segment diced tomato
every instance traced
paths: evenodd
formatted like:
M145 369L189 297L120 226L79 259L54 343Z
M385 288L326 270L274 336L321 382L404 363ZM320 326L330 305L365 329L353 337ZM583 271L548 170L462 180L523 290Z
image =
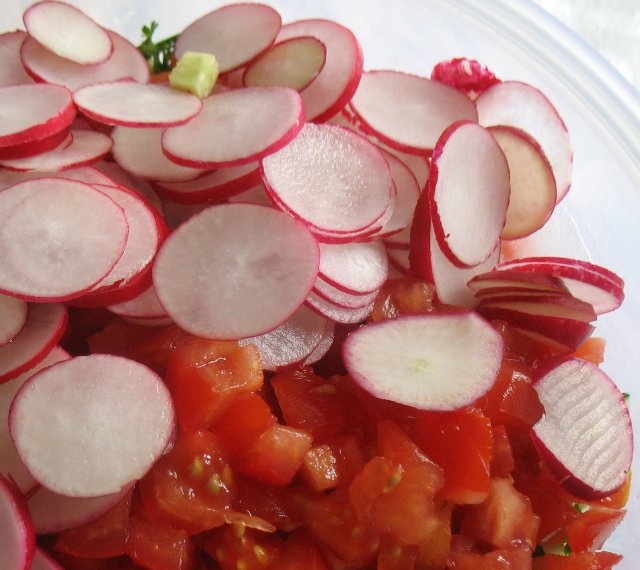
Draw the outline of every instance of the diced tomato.
M291 516L288 498L291 490L287 487L268 485L249 478L237 477L235 484L235 500L233 506L235 511L244 513L261 518L279 529L288 530L292 525Z
M460 537L455 537L447 568L453 570L531 570L532 564L532 554L531 550L527 545L520 543L516 543L508 548L493 550L487 553L473 552L472 545L460 540Z
M604 360L606 342L603 338L591 337L584 342L571 356L589 361L597 365L601 364Z
M220 442L213 434L206 432L187 432L181 431L173 448L169 453L162 456L146 476L140 481L139 486L143 502L148 513L153 518L194 534L222 525L225 521L223 512L231 508L234 492L233 471L222 454Z
M62 566L66 570L142 570L143 568L134 562L128 557L123 556L115 558L103 559L93 559L76 557L63 553L57 553L55 558Z
M491 477L508 477L515 468L515 461L509 438L504 425L492 425L491 429L493 440L493 453L490 468Z
M600 550L608 538L625 516L625 511L621 510L602 507L593 507L588 510L579 514L576 518L567 525L566 532L569 546L572 552L579 552Z
M381 420L377 426L377 446L378 454L385 457L394 463L407 467L411 465L425 465L431 467L434 490L437 490L442 487L444 475L442 469L426 456L417 444L400 427L390 420Z
M391 536L386 535L382 537L378 553L377 564L377 570L412 570L415 568L419 550L418 546L412 545L405 545L395 539Z
M127 554L127 543L129 536L129 525L131 510L131 492L123 500L119 501L115 507L94 521L76 528L64 531L58 534L55 546L57 551L79 557L90 558L111 558Z
M277 562L277 567L283 570L287 569L294 570L329 570L329 569L318 547L308 534L304 530L300 529L295 531L288 537L281 555Z
M183 429L190 430L206 429L223 414L234 398L240 395L258 390L264 381L259 352L253 344L241 347L235 342L210 341L201 339L193 339L182 346L171 355L167 367L166 381L174 399L178 420Z
M375 301L373 310L369 319L374 322L396 318L401 315L430 313L434 311L436 306L434 285L411 277L405 277L388 281L383 286Z
M493 449L493 444L490 420L477 410L461 410L452 412L421 412L415 425L415 440L426 455L444 470L444 486L439 493L439 498L461 504L481 503L489 494L490 468Z
M608 552L588 552L571 554L567 556L551 554L547 554L533 559L533 570L610 570L623 558L619 555Z
M305 455L300 472L303 479L314 491L324 491L342 486L348 486L364 465L365 461L364 455L356 438L352 436L346 436L333 439L323 444L312 447Z
M99 332L107 326L113 321L118 319L114 314L103 308L95 309L81 309L72 307L68 307L68 324L64 335L59 344L68 352L72 355L78 355L89 354L90 350L87 341L90 336Z
M602 498L591 504L606 506L610 508L621 509L625 507L629 499L631 486L632 475L630 471L623 485L616 491L612 494Z
M312 440L311 436L304 430L278 424L274 424L268 428L238 460L236 466L240 472L264 483L272 485L286 485L291 482L302 464L305 455L311 446Z

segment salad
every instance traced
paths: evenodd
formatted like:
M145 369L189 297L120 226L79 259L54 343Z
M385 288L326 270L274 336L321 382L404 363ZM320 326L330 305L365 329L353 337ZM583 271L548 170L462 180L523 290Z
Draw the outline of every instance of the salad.
M0 106L6 118L0 129L0 411L4 419L0 431L0 542L10 568L327 568L435 569L440 568L613 568L622 558L604 544L624 517L631 486L632 434L627 397L601 368L606 342L593 335L597 316L616 310L624 301L624 281L606 267L568 257L527 255L527 242L549 222L573 184L571 136L552 102L534 84L498 77L482 63L462 57L445 60L421 75L386 69L368 70L355 33L336 21L315 18L286 23L268 4L230 4L202 16L176 36L155 42L156 23L143 27L144 41L137 47L68 4L44 0L24 11L25 30L0 35L0 48L8 54L0 69Z

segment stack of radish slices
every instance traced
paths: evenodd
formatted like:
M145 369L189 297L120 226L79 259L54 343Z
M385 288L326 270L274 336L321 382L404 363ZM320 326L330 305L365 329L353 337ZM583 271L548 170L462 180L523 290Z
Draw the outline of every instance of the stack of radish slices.
M351 30L329 20L311 19L283 25L279 13L260 3L221 7L193 23L178 38L176 56L189 51L211 52L218 58L221 75L213 94L203 99L150 78L147 63L131 43L65 3L46 1L33 4L24 15L26 31L0 35L0 341L0 550L5 568L28 568L32 559L54 568L34 546L34 534L57 532L89 522L112 508L150 468L170 442L174 428L174 405L161 377L142 364L114 355L68 354L58 346L67 328L68 310L105 309L115 318L151 328L175 324L192 336L256 345L266 371L320 362L345 330L353 330L339 350L349 374L372 395L423 410L452 411L471 405L494 385L503 359L503 340L490 321L505 321L553 354L535 386L546 412L531 436L544 462L580 498L608 495L622 484L631 465L632 439L628 408L615 385L596 367L569 356L591 335L596 315L617 309L625 298L620 277L590 262L546 257L500 262L502 243L531 235L545 224L570 187L572 154L567 128L549 100L530 84L499 80L479 63L461 59L438 64L431 79L392 70L363 71L363 53ZM389 278L406 274L433 284L439 303L458 306L443 313L405 316L381 323L366 322ZM577 403L594 401L583 415Z

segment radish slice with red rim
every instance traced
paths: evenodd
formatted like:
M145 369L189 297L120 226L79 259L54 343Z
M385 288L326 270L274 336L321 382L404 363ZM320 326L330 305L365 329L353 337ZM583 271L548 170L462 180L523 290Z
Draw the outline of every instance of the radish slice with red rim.
M249 188L231 196L228 198L228 202L233 203L249 203L258 204L270 207L274 207L273 203L272 203L262 182L258 182L257 184Z
M31 570L64 570L62 566L61 566L44 550L42 548L36 547L35 552L32 563Z
M306 359L303 364L305 366L310 366L321 360L328 352L333 344L335 336L335 328L336 326L334 321L327 319L325 322L325 329L322 337L318 345Z
M477 113L472 101L456 90L437 82L421 77L401 72L382 70L377 70L364 73L359 86L349 105L349 111L355 115L360 128L378 137L387 144L402 151L418 154L423 154L432 150L442 132L454 122L465 120L477 122Z
M110 152L113 142L108 135L93 131L80 130L70 132L71 139L69 144L62 144L50 151L26 158L9 160L0 160L0 165L8 169L20 171L57 172L92 164L100 160Z
M294 139L304 124L304 110L299 94L292 89L280 87L253 87L216 94L204 100L202 112L186 125L166 130L162 138L162 146L166 155L176 163L195 168L220 168L228 166L237 166L255 161L278 150Z
M4 567L13 570L29 570L34 555L35 545L35 535L32 523L23 498L18 489L8 480L0 475L0 550Z
M590 322L596 320L596 315L591 305L567 295L550 294L545 296L533 296L529 297L525 295L515 296L504 295L500 297L480 300L477 310L482 313L486 309L511 309L533 315L539 315L554 316Z
M0 106L3 110L3 120L0 124L0 148L42 139L52 135L68 127L73 122L76 112L71 94L66 88L57 85L35 84L0 87Z
M556 202L561 201L570 188L573 156L568 130L554 106L539 90L525 83L512 81L496 84L480 95L475 101L478 112L479 121L484 127L499 125L515 127L526 132L540 145L552 168L557 188Z
M502 361L503 345L501 336L490 324L472 311L453 314L435 314L400 317L396 319L367 325L350 333L343 346L343 358L348 372L358 384L377 397L420 409L445 411L458 409L470 404L487 392L495 382Z
M80 64L88 65L101 63L105 61L112 55L113 45L107 32L80 10L66 3L50 0L46 0L32 5L25 12L23 16L24 23L29 35L49 50L62 57Z
M454 265L462 267L473 267L485 261L497 247L504 227L510 192L509 168L504 154L489 131L474 123L465 122L455 124L446 129L437 142L431 164L428 192L430 197L432 226L440 247Z
M369 305L374 301L377 296L379 289L374 290L373 292L361 294L347 292L332 285L319 276L314 285L313 292L319 297L339 307L358 309Z
M630 413L623 396L609 377L595 365L586 361L571 358L561 360L552 368L541 375L534 385L546 413L533 427L532 438L542 460L556 476L561 484L578 498L593 500L610 494L623 485L630 470L633 451L633 440Z
M373 309L373 303L363 307L357 308L345 308L322 298L312 291L306 299L306 304L312 309L321 315L336 322L346 324L353 324L362 322L370 315Z
M158 298L171 318L186 331L204 338L232 340L256 336L272 330L288 319L304 301L317 277L319 252L316 240L304 225L275 209L251 204L227 204L209 207L180 226L163 244L154 263L153 278Z
M319 74L301 93L308 121L324 122L340 112L352 97L356 90L362 75L363 63L363 56L361 47L353 33L347 28L335 22L322 19L308 19L286 24L279 33L277 41L281 42L295 37L306 36L315 37L325 45L326 51L325 63Z
M88 117L98 122L110 125L120 125L134 127L165 127L185 124L202 110L202 101L194 95L162 85L138 83L134 81L115 81L90 85L74 92L74 101L78 108Z
M130 318L159 319L163 319L168 316L166 311L161 305L156 293L155 289L152 285L134 298L121 303L109 306L108 310L117 315Z
M41 178L20 183L0 193L0 209L3 213L0 234L0 289L28 300L67 300L79 296L90 289L110 272L122 255L129 230L124 211L109 197L85 183L61 178Z
M0 346L5 345L15 338L25 325L27 320L27 303L23 300L0 294L0 315L2 315L2 320L0 323Z
M208 203L187 204L177 203L163 197L164 221L170 229L175 229L188 220L196 214L210 207L212 205Z
M30 84L34 83L33 79L27 74L20 58L20 54L21 46L28 36L23 30L17 30L16 31L0 34L0 87L24 84Z
M38 484L25 467L16 449L9 432L8 420L10 407L17 392L30 377L39 371L53 364L70 358L69 354L61 348L56 346L40 361L33 367L7 382L0 385L0 456L2 460L0 467L0 474L12 480L24 495L28 493Z
M132 79L141 83L149 82L150 73L148 64L138 49L126 39L111 31L106 31L114 46L114 52L108 60L101 64L86 66L58 56L44 47L32 38L28 37L22 45L20 55L23 64L28 73L39 81L61 85L72 91L94 84L126 79Z
M69 130L65 128L56 133L45 138L27 142L7 147L0 148L0 160L11 160L32 157L52 150L58 147L68 139L69 135Z
M145 474L165 449L174 430L174 413L171 397L162 380L155 372L136 362L116 356L95 354L58 363L32 376L17 393L10 410L9 428L18 452L34 478L50 490L63 495L78 497L97 497L118 492ZM64 422L56 421L61 417L69 419Z
M522 271L515 269L499 269L474 276L467 284L474 291L479 292L485 289L512 288L517 287L524 290L542 291L547 293L552 292L569 292L561 279L553 275Z
M113 129L111 135L114 141L112 152L114 160L126 171L139 178L146 179L173 182L192 180L203 174L202 170L181 166L170 160L164 155L161 142L164 130L157 128L133 128L118 126Z
M0 347L0 385L15 378L34 367L46 357L62 336L65 330L67 322L67 313L63 305L57 304L30 304L26 325L11 343Z
M241 3L222 7L199 18L182 31L177 40L175 50L176 58L180 59L186 52L201 52L214 54L217 59L220 73L226 73L244 65L258 56L270 47L274 42L282 24L281 18L277 11L267 5L250 3Z
M408 275L411 271L409 255L409 251L405 249L393 248L385 247L389 261L389 265L399 272L403 275Z
M255 86L276 86L287 87L301 91L315 79L325 64L326 56L326 47L319 39L309 36L304 36L285 40L275 45L248 66L243 75L243 84L248 87Z
M261 170L265 185L275 201L287 211L311 227L334 233L350 233L368 228L381 218L390 204L392 193L392 183L389 167L378 149L364 138L353 132L334 125L316 125L308 123L290 144L262 161Z

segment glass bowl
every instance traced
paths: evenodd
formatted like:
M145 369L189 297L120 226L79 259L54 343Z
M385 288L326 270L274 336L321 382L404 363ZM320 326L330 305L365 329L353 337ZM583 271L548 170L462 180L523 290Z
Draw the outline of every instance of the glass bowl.
M640 368L640 269L637 250L640 245L640 95L597 53L563 25L527 0L401 0L391 3L386 0L270 0L270 4L280 11L284 21L310 17L332 18L351 28L361 42L365 56L365 69L388 68L428 75L435 62L457 56L472 57L488 65L500 78L527 81L540 88L556 106L570 130L574 151L573 187L545 229L525 244L523 252L542 255L565 255L589 260L610 268L625 279L627 298L621 310L599 317L595 334L608 340L604 368L624 392L629 392L633 423L640 426L640 392L634 382ZM192 20L224 3L213 0L189 0L179 5L172 0L110 0L70 0L100 22L139 44L141 26L154 20L160 23L158 38L175 34ZM634 532L640 527L640 494L637 483L632 489L628 515L607 544L607 549L626 555L619 570L637 569L640 547ZM11 0L0 13L0 30L22 27L21 15L29 0ZM636 453L633 469L638 474L640 467Z

